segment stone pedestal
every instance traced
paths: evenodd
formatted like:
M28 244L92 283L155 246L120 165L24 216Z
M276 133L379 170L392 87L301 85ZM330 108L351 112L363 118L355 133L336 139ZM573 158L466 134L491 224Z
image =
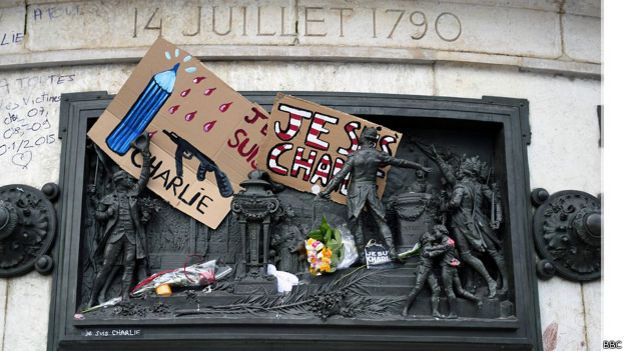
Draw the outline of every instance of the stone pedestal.
M397 215L399 234L397 238L396 245L399 252L406 251L410 249L420 240L422 235L431 229L433 224L433 220L430 216L427 210L432 197L430 193L418 193L410 192L399 195L393 207Z
M241 265L244 271L237 280L234 291L241 294L251 294L255 293L268 294L273 294L277 292L277 283L274 277L267 275L267 268L269 252L270 238L269 229L272 217L279 207L279 201L270 189L270 184L262 179L264 174L260 171L252 171L249 175L249 179L239 184L246 189L234 196L231 207L239 223L241 236L242 257L243 261Z

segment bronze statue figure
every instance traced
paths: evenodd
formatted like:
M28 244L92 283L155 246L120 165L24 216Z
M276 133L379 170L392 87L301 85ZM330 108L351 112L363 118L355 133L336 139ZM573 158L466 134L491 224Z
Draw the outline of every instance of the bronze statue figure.
M359 148L350 155L344 166L332 179L324 190L318 194L322 197L327 197L331 192L338 188L347 175L351 174L350 183L348 189L348 196L347 205L349 225L355 239L361 261L364 261L364 238L361 214L365 207L370 211L389 249L389 257L396 258L396 251L391 231L385 219L386 212L384 206L377 195L377 169L389 165L405 168L419 169L429 173L431 169L411 161L395 158L388 154L376 149L378 134L377 129L364 127L359 139Z
M446 180L454 187L448 200L442 204L442 210L450 213L450 225L459 250L461 259L481 275L487 283L489 291L489 299L497 294L497 282L489 274L482 261L475 256L472 252L486 253L492 257L502 278L501 294L505 294L508 289L507 271L504 258L500 250L501 245L500 240L495 236L494 230L499 228L501 220L501 209L498 197L495 192L496 185L492 188L485 184L480 183L480 176L482 172L483 165L477 156L464 159L456 175L453 174L451 166L444 161L432 147L436 162L440 167ZM482 208L485 200L491 203L491 219L483 213Z
M437 280L432 271L434 264L434 258L443 252L436 245L439 241L436 237L436 229L433 234L425 232L421 238L421 249L417 268L415 285L408 296L402 312L402 316L407 316L410 308L417 296L425 286L426 280L431 290L431 294L432 316L436 318L443 318L442 314L439 312L440 296L441 290Z
M446 318L457 318L457 301L456 292L461 296L476 303L480 308L482 304L481 300L476 296L463 288L457 269L461 263L456 256L455 241L449 237L449 233L447 229L444 225L435 225L433 228L435 239L440 243L428 249L431 256L440 255L441 276L445 293L449 304L449 313Z
M95 213L96 219L104 223L104 230L96 249L96 254L103 254L103 262L96 276L88 306L90 307L104 301L98 301L98 295L105 285L110 276L114 266L119 265L123 266L122 287L122 298L128 300L137 261L147 258L147 245L146 236L142 226L138 202L139 195L145 188L149 179L150 164L149 137L145 133L132 144L142 152L143 162L139 180L135 181L129 173L119 169L113 173L114 190L98 201Z
M306 271L306 266L305 255L303 255L305 236L304 232L296 220L295 212L289 204L284 207L281 222L275 228L272 234L271 241L271 245L273 249L274 257L274 262L278 270L289 272L294 274Z
M416 177L416 181L409 185L404 191L406 192L423 193L432 194L433 192L432 186L427 180L427 172L421 169L416 169L415 172Z

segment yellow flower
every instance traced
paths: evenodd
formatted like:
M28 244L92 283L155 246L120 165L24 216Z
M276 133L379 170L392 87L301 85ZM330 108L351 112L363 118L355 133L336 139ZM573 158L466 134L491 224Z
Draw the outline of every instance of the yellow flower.
M329 248L324 248L322 252L323 256L329 258L332 256L332 250Z
M329 264L328 263L324 263L320 265L319 270L322 272L329 272L331 268Z

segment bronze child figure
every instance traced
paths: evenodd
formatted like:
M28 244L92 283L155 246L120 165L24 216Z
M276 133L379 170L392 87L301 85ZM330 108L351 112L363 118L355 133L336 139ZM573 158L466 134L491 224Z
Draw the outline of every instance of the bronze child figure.
M437 280L432 271L434 262L437 259L441 267L441 276L445 292L449 305L449 313L447 318L457 318L457 299L455 291L461 296L474 302L480 307L482 303L480 299L463 288L457 270L460 263L456 256L454 240L449 237L448 232L445 226L439 224L432 227L432 234L426 232L421 240L422 245L420 259L418 266L416 282L415 286L408 296L402 315L406 316L411 305L414 301L419 292L423 289L426 279L432 291L432 315L436 318L443 318L438 309L440 300L439 295L441 290Z
M407 316L410 308L417 296L425 286L426 281L431 289L432 316L436 318L443 318L439 311L440 297L441 290L437 280L432 271L434 263L434 259L436 255L440 254L440 250L432 250L437 244L436 239L434 235L426 231L421 238L421 249L416 273L416 280L415 285L409 294L406 301L402 312L402 316Z
M461 296L477 304L479 309L482 304L481 300L476 296L463 288L457 269L461 264L457 257L455 246L455 241L449 237L449 232L445 226L440 224L433 227L433 234L437 244L428 248L428 251L431 257L440 255L439 264L441 267L441 276L445 293L449 304L449 313L446 318L457 318L457 300L456 293Z
M354 236L361 261L364 261L364 238L361 214L365 207L370 211L389 249L390 258L396 258L396 253L391 231L385 220L385 208L377 194L377 172L379 168L389 165L406 168L418 169L429 173L431 169L411 161L395 158L388 154L376 149L378 134L377 129L364 127L359 139L359 148L350 155L344 166L332 179L324 190L318 194L322 197L327 197L332 191L336 190L347 176L351 174L348 189L348 195L347 205L349 226Z
M98 296L105 284L114 266L122 265L124 269L122 279L122 298L128 301L137 260L146 259L147 246L146 237L141 224L138 206L138 196L145 188L149 179L150 164L149 138L146 133L138 138L133 145L142 152L143 162L139 179L135 182L132 176L119 168L112 176L115 186L114 190L99 201L96 208L95 215L96 219L104 223L104 231L95 253L103 253L103 262L95 279L88 307L96 305Z

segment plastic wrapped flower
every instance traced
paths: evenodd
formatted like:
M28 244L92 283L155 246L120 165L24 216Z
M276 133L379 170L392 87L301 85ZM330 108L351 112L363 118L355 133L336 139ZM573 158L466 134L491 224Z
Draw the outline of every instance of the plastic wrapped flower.
M337 266L341 261L344 254L344 249L339 229L331 228L324 217L319 228L312 231L308 234L308 238L305 243L309 266L309 270L313 275L317 275L325 273L331 273L335 271Z

